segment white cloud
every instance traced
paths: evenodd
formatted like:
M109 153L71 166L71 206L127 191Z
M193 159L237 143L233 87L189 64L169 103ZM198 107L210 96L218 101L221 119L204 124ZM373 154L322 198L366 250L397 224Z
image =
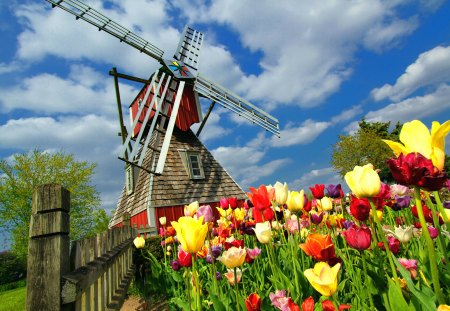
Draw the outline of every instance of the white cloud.
M271 137L270 142L270 146L275 147L285 147L302 144L308 144L314 140L324 131L330 126L330 122L316 122L312 120L308 119L303 122L300 126L296 127L288 124L281 132L281 139L275 136Z
M341 183L342 185L342 180L337 173L332 167L328 167L320 169L314 169L306 173L298 179L288 183L289 189L294 190L302 190L309 191L309 187L313 186L316 184L336 184Z
M417 25L417 19L406 17L402 20L395 11L401 2L394 3L372 0L360 2L334 1L299 2L289 1L274 3L270 1L195 1L177 0L173 2L191 22L217 22L231 29L237 33L243 46L252 52L261 52L263 56L259 63L262 72L256 75L241 76L240 81L239 92L245 94L248 99L270 103L269 107L274 108L281 103L310 107L319 104L339 89L341 83L349 77L352 71L353 54L360 46L361 40L366 40L365 48L376 50L389 48L411 32ZM205 55L211 58L215 55Z
M20 84L10 87L0 87L0 92L2 95L0 99L0 110L6 112L18 109L23 109L39 113L51 114L58 113L72 113L76 114L91 113L104 113L108 115L115 115L117 110L116 99L111 77L105 77L91 68L79 65L72 65L69 77L65 79L53 74L44 73L22 80ZM138 90L128 85L120 84L120 90L123 104L127 105L134 97Z
M354 106L353 106L348 109L343 110L340 114L332 117L330 122L333 124L339 123L340 122L344 122L349 120L353 118L357 115L362 113L363 111L361 105L356 105Z
M231 128L224 128L224 127L220 125L220 121L221 117L219 113L210 112L212 113L210 115L204 126L200 135L200 139L204 142L211 140L217 139L219 137L221 138L226 136L227 135L231 132ZM197 124L191 128L195 132L199 129L199 124Z
M445 111L448 111L450 107L450 85L446 84L442 84L433 92L422 96L418 96L406 99L400 102L390 104L379 110L367 112L366 120L370 122L375 121L390 121L395 122L399 121L402 123L415 119L419 119L434 115L439 116Z
M439 46L419 55L415 62L407 67L404 74L399 77L394 85L386 84L371 91L371 96L377 101L383 100L387 98L393 101L398 101L406 97L422 87L450 81L450 46L445 47Z

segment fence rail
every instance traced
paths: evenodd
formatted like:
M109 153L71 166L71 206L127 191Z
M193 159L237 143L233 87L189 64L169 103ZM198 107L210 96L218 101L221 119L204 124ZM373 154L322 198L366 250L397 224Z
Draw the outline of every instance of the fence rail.
M132 242L137 233L136 229L128 227L115 228L86 239L70 243L69 239L70 215L70 192L58 185L52 184L39 187L33 195L33 205L30 226L30 236L28 260L27 289L27 310L120 310L133 274L134 268L132 260Z

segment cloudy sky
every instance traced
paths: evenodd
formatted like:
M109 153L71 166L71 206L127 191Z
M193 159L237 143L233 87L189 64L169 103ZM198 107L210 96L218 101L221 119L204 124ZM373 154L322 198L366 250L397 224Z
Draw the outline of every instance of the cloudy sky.
M443 122L450 118L450 2L441 0L366 0L362 1L334 0L311 1L227 0L208 1L200 0L94 0L87 3L165 51L165 58L172 57L185 23L204 33L199 70L204 76L232 90L280 120L281 138L275 137L224 109L216 106L201 135L202 141L243 188L282 181L287 181L291 189L298 190L317 183L336 183L341 181L330 165L331 150L339 135L351 132L363 116L369 121L407 122L418 117L429 126L433 120ZM100 191L104 209L111 210L115 206L124 182L123 162L117 159L120 140L113 78L107 74L113 66L123 73L146 78L159 66L157 62L109 35L59 9L53 9L47 1L12 1L0 2L0 157L5 158L37 148L50 151L59 150L75 154L77 159L97 162L98 168L93 182ZM139 84L120 84L124 111L139 90ZM204 112L210 103L202 102Z

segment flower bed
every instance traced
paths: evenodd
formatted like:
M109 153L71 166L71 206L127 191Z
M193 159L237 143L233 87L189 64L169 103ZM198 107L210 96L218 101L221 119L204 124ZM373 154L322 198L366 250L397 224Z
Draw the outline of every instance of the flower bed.
M164 250L164 259L159 261L149 252L143 252L151 265L152 284L168 296L174 309L192 310L346 310L450 310L450 272L449 229L450 211L446 202L441 202L439 191L446 190L448 179L444 169L444 138L450 130L450 121L440 124L434 121L431 132L418 120L404 124L400 137L401 143L386 141L396 156L386 162L398 184L388 185L381 182L376 170L370 164L356 167L344 177L351 192L345 196L340 185L315 184L307 191L289 191L287 185L278 182L273 186L251 188L244 206L237 206L235 198L223 199L219 209L220 219L215 220L210 206L198 206L197 201L185 207L185 216L168 225L162 218L161 243ZM136 246L143 247L142 239L136 238Z

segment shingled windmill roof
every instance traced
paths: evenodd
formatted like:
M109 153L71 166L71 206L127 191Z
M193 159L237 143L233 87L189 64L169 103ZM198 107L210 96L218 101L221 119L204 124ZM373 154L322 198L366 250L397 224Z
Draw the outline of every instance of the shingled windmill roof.
M163 175L153 177L153 188L151 192L151 207L160 207L167 206L186 205L197 200L200 204L216 202L225 197L236 197L239 199L246 199L245 193L194 134L191 130L183 131L175 128L171 140L170 146L165 165ZM128 196L125 186L121 193L116 211L110 223L111 227L122 222L122 215L126 212L132 216L146 210L147 206L149 191L150 179L151 174L143 170L139 170L133 193ZM195 151L199 153L203 167L205 179L191 179L183 163L181 153L183 150L190 151ZM144 167L150 167L152 154L149 151L144 161Z

